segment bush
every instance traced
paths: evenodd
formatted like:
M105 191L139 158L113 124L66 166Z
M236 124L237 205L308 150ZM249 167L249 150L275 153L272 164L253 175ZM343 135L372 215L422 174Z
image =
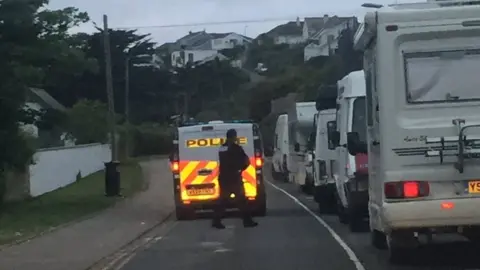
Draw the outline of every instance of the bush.
M171 151L173 139L173 132L172 128L158 125L147 124L143 124L143 125L131 128L131 154L135 157L139 156L158 155L168 154Z

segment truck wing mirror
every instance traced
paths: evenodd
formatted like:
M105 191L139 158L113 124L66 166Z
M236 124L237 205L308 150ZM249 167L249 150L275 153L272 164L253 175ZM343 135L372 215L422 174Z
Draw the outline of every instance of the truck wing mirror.
M350 154L351 155L355 156L357 154L361 153L365 153L365 155L368 151L367 148L366 143L360 141L358 132L348 132L347 135L347 149Z
M294 150L295 152L299 152L300 150L300 144L299 143L295 143L294 146Z

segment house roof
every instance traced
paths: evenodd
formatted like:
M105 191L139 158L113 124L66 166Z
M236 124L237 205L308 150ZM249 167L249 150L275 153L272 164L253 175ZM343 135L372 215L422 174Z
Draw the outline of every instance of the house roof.
M324 27L313 36L312 39L318 39L320 35L321 36L323 31L334 27L353 19L357 20L356 19L356 17L343 17L333 16L328 19L324 25Z
M229 33L210 33L210 36L214 39L224 38L225 37L233 33L231 33L231 32Z
M319 31L323 29L324 27L325 22L325 18L323 17L306 17L304 20L309 30Z
M29 88L29 93L30 91L33 100L38 100L46 105L51 108L60 111L66 111L66 107L65 106L61 104L44 90L43 89L33 88Z
M303 31L303 22L300 22L300 26L294 21L292 21L285 24L277 26L268 32L267 33L268 36L298 36L302 35Z

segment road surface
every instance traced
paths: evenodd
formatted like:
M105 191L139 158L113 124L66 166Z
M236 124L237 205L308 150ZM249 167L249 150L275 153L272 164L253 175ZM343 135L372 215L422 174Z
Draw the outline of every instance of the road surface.
M271 184L267 184L268 212L267 217L257 218L260 225L255 228L243 228L240 219L230 218L225 220L226 230L218 230L211 228L209 219L177 222L173 220L167 229L159 230L154 243L130 256L128 261L123 262L121 270L155 270L159 269L180 270L306 270L312 269L339 270L422 270L430 269L467 270L480 269L480 248L475 248L471 244L463 242L450 243L433 247L426 247L415 252L415 259L400 266L392 266L387 261L386 251L379 251L370 246L368 233L350 233L345 225L340 224L335 216L316 216L316 206L311 198L299 192L292 184L269 180Z

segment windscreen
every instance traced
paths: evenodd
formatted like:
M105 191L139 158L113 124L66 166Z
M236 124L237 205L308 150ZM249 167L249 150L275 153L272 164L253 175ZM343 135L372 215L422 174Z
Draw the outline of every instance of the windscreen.
M228 129L222 130L199 131L201 130L184 131L179 134L179 149L180 159L185 160L218 160L218 152L219 148L225 141L226 132ZM252 131L250 127L250 134L245 131L249 129L236 129L237 131L238 142L244 149L248 156L253 156L253 140Z
M407 103L425 103L462 101L480 99L480 90L479 92L480 78L478 72L480 69L480 49L474 50L440 51L434 52L408 53L404 55L405 59L407 94Z
M366 142L367 140L366 136L367 136L366 110L366 102L365 97L359 97L354 100L353 105L352 127L352 131L358 133L360 141L362 142Z

